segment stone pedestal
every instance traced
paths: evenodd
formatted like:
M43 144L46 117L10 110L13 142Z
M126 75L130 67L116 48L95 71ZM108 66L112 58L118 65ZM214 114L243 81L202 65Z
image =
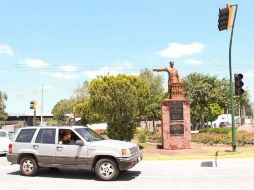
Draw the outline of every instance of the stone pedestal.
M164 149L168 149L172 150L177 149L187 149L191 148L191 132L190 111L190 101L183 97L182 93L172 93L173 97L176 99L169 99L163 100L161 103L162 119L162 144ZM178 94L178 97L174 96L176 94Z

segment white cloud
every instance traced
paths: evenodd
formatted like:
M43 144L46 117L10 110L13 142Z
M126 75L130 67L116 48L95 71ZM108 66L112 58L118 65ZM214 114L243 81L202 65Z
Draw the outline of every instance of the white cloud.
M61 68L60 69L63 71L69 72L73 72L77 70L77 67L73 65L63 65L59 67Z
M11 56L15 54L14 53L11 47L7 45L1 44L0 45L0 54L9 55Z
M198 65L202 64L202 61L193 59L189 59L183 62L186 64L193 65Z
M39 59L25 59L27 60L23 60L22 62L29 67L34 68L44 68L48 66L49 64Z
M254 72L249 71L244 73L243 72L243 76L247 78L254 78Z
M55 78L70 79L80 78L78 77L80 76L73 74L68 74L61 72L47 72L43 71L42 73L41 71L41 75L47 76Z
M169 46L165 49L159 52L159 56L160 55L163 57L171 58L172 57L181 57L187 55L191 55L196 53L200 53L203 49L204 48L204 44L203 43L199 43L195 42L190 44L182 44L175 42L169 43Z

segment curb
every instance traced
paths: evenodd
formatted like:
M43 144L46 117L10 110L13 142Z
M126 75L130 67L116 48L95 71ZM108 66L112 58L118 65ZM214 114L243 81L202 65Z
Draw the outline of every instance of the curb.
M216 159L216 156L187 156L183 157L185 156L179 157L151 157L145 156L144 155L143 160L153 161L151 160L197 160L212 159ZM254 154L240 154L236 155L225 155L217 156L217 159L225 159L242 158L254 158Z

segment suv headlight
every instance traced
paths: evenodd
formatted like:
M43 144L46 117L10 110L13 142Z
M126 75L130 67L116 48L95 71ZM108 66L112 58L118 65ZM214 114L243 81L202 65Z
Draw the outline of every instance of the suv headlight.
M130 149L121 149L122 156L131 156L131 154Z

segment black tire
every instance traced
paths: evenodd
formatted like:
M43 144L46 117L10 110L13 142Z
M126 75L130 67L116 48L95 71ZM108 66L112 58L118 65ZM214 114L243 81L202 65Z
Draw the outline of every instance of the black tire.
M38 174L39 169L38 164L35 158L31 156L27 156L23 158L22 158L20 162L20 167L21 175L28 176L34 176Z
M95 172L97 176L100 180L109 181L115 180L119 175L119 169L118 165L113 159L105 158L106 159L101 159L96 163L95 168Z

